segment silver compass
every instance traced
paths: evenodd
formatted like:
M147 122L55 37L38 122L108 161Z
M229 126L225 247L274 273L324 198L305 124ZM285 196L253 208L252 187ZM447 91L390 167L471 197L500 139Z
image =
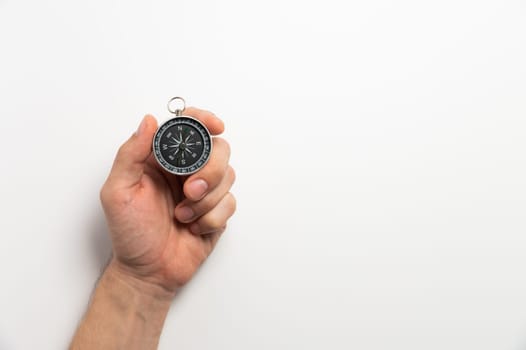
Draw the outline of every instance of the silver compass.
M207 128L198 120L192 117L184 115L185 105L185 100L180 97L174 97L168 101L168 111L176 115L160 125L153 139L153 152L156 159L161 166L169 172L178 175L186 175L194 173L201 169L209 160L212 148L212 138ZM179 108L171 107L178 103Z

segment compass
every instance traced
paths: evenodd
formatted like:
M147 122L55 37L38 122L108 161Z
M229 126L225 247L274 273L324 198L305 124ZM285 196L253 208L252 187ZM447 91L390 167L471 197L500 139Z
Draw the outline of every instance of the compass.
M155 134L153 141L153 153L158 163L166 170L171 173L178 175L186 175L194 173L201 169L209 160L212 148L212 138L207 128L198 120L192 117L183 115L185 108L185 102L183 98L179 97L174 97L168 101L168 111L176 116L161 124ZM182 104L182 108L172 108L171 105L176 102Z

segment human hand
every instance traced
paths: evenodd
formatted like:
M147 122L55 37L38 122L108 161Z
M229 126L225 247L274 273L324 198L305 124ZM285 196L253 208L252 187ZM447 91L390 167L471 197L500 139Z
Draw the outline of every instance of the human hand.
M230 145L222 138L214 137L212 153L208 162L201 170L184 178L168 173L158 165L152 153L152 141L157 128L157 122L153 116L145 116L138 129L119 149L110 173L100 192L100 196L110 233L113 246L113 256L109 267L138 287L174 295L178 288L187 283L205 259L209 256L225 228L228 218L234 213L236 205L235 198L229 191L235 179L234 171L228 163L230 155ZM191 107L185 109L185 114L193 117L204 123L212 135L217 135L223 132L224 128L223 122L210 112Z

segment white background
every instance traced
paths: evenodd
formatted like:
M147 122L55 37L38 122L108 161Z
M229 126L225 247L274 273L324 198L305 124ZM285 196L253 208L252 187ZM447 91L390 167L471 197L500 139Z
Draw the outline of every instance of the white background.
M183 95L190 104L212 110L225 120L238 179L233 190L238 200L238 210L214 253L172 305L160 343L160 349L478 349L525 349L526 341L526 2L505 0L385 1L143 1L28 1L0 0L0 210L0 255L1 277L0 308L0 349L66 349L110 250L98 195L119 145L132 134L144 114L153 113L161 121L169 116L164 106L171 96Z

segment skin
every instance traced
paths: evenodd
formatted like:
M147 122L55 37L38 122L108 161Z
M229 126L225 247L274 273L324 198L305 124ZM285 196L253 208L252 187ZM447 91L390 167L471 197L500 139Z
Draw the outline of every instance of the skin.
M184 178L166 172L157 163L151 151L152 140L157 129L157 122L153 116L146 115L135 133L120 147L109 175L100 192L100 197L112 240L112 258L101 277L92 297L89 307L76 332L69 349L156 349L158 344L164 321L172 300L180 288L188 282L212 251L226 227L227 221L235 211L236 203L234 196L229 191L235 179L235 173L229 165L230 147L224 139L215 136L213 140L214 146L209 161L200 171ZM185 114L198 119L206 125L212 135L220 135L224 130L224 123L211 112L190 107L185 109Z

